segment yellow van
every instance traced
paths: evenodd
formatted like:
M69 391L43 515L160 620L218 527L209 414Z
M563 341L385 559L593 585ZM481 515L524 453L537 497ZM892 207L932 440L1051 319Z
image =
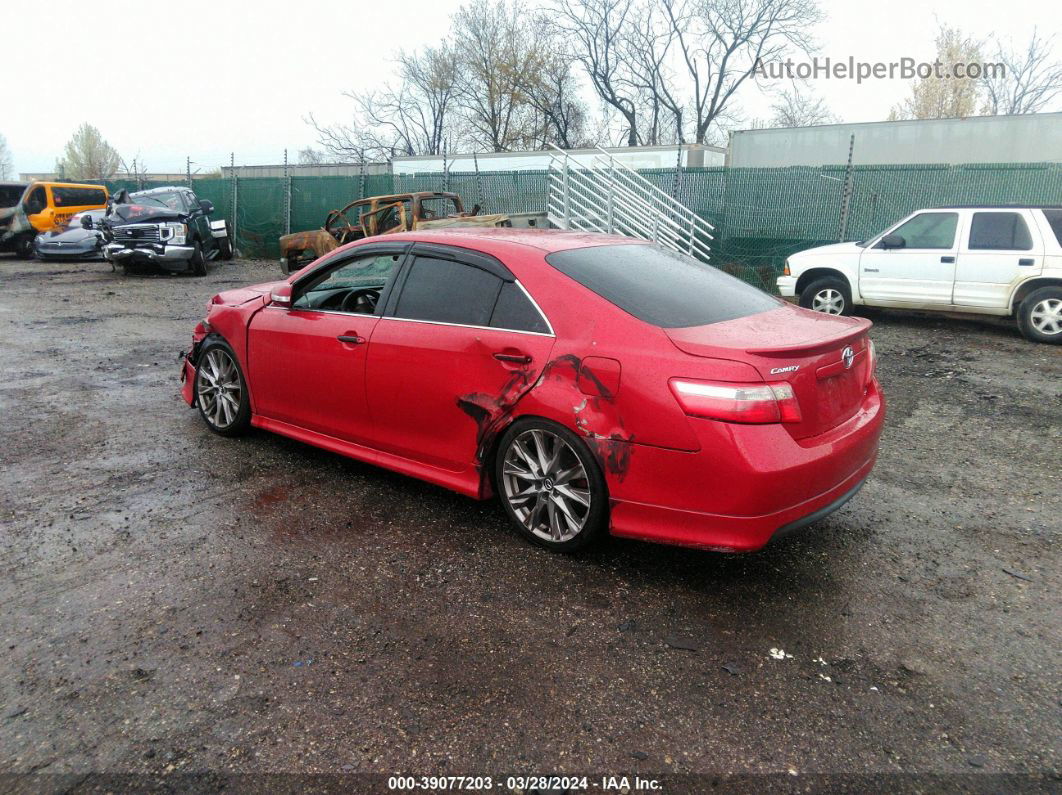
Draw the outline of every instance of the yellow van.
M23 256L31 256L33 240L38 234L64 228L74 214L87 210L106 208L109 195L106 186L73 183L40 181L28 184L20 183L0 183L0 251L12 250Z

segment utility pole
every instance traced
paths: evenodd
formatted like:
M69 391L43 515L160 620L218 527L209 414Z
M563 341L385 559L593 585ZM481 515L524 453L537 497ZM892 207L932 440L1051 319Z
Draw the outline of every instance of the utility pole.
M187 184L190 189L192 187L191 164L190 156L186 158L186 172Z
M284 224L285 234L290 234L292 201L292 186L288 163L288 151L285 147L284 152L284 166L285 198L285 220Z
M842 194L842 200L839 229L838 234L838 242L843 242L847 236L847 232L849 220L851 199L854 187L852 183L853 173L853 158L855 134L852 134L850 138L850 144L845 173L844 184Z

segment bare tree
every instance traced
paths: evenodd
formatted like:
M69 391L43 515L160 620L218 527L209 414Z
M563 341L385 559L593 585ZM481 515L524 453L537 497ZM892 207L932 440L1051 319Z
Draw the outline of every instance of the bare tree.
M319 144L327 154L342 162L363 162L405 155L441 153L455 94L456 66L452 49L444 45L436 48L427 48L420 55L402 53L398 54L399 78L397 89L387 86L378 91L343 93L355 103L354 118L350 124L321 125L311 113L306 120L316 129Z
M983 82L979 77L957 76L948 72L919 78L912 89L911 96L892 109L888 119L919 119L966 118L976 113ZM980 43L964 35L960 29L941 24L936 39L936 59L947 70L958 64L979 64L982 60Z
M0 134L0 179L10 179L13 175L13 166L11 153L6 140L6 137Z
M453 34L458 62L457 99L473 145L497 152L534 145L541 122L523 91L538 71L542 61L536 34L540 29L520 11L514 3L473 0L453 16Z
M708 141L711 128L723 118L736 92L756 70L757 64L777 59L794 49L808 53L812 46L809 30L822 19L816 0L660 0L673 31L685 77L692 85L689 103L691 107L690 138L698 144Z
M571 37L576 58L586 71L595 92L602 102L619 114L624 125L627 146L639 145L640 101L637 82L625 57L629 51L626 37L630 27L637 24L634 0L554 0L558 14L556 24L562 35Z
M115 149L104 140L99 130L86 122L79 127L65 147L64 155L57 163L57 170L65 179L106 180L112 178L118 171L121 164L121 158Z
M1062 93L1062 63L1051 59L1053 37L1041 39L1034 28L1033 34L1024 51L1016 51L996 42L996 63L985 67L995 67L984 79L986 101L983 113L990 115L1026 114L1040 112Z
M792 128L835 123L839 120L829 109L823 98L815 96L809 92L802 91L799 87L794 85L792 89L783 90L771 107L773 114L769 125L778 128Z
M327 162L326 154L322 151L309 146L300 150L297 155L297 162L301 165L319 165Z

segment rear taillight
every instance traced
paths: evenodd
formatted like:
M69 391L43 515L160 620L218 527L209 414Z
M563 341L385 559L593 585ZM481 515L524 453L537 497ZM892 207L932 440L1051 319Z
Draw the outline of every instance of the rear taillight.
M868 339L867 344L868 361L867 368L867 383L868 385L875 375L877 362L876 355L876 349L873 341Z
M786 422L793 423L800 422L801 416L799 405L791 384L783 381L766 384L697 381L677 378L669 381L672 391L687 415L738 423L757 424Z

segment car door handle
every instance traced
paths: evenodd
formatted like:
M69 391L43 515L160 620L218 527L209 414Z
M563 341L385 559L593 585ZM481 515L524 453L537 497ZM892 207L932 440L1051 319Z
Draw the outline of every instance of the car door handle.
M941 256L940 261L942 263L955 263L955 256Z
M362 337L355 335L340 335L336 338L342 342L352 344L363 344L366 340Z
M1036 263L1034 258L1020 258L1018 262L1019 266L1032 266Z
M509 363L522 364L530 364L532 361L532 357L525 354L514 354L502 353L494 353L493 356L497 360Z

